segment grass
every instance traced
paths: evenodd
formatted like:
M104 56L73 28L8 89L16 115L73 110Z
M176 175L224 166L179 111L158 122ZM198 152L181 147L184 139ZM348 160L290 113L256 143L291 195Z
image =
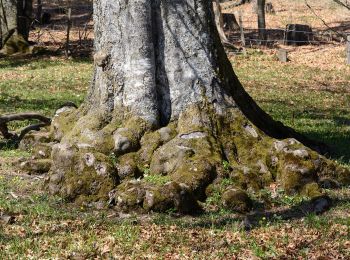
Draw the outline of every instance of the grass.
M87 87L91 78L92 70L91 61L87 59L77 60L68 60L52 57L54 58L36 59L22 59L18 58L4 59L0 59L0 113L9 113L31 111L38 111L47 115L52 115L55 110L65 102L70 101L80 104L85 96Z
M262 108L278 120L315 140L323 141L331 147L331 156L335 159L346 164L350 164L350 138L350 91L349 87L350 77L350 68L341 62L338 67L330 68L322 68L322 66L308 66L297 62L292 62L284 64L277 62L274 53L269 53L253 50L247 56L237 56L233 62L237 74L248 91ZM339 55L342 55L343 50L338 48ZM331 58L326 52L324 59Z
M270 213L273 215L255 214L250 215L253 228L249 233L245 231L242 224L242 216L223 211L213 213L209 212L197 217L174 217L174 213L135 216L122 214L119 218L115 212L107 210L96 211L88 208L78 208L63 201L59 198L47 195L42 188L43 180L13 174L18 170L11 164L16 158L31 156L27 153L14 150L5 150L0 152L1 173L0 178L0 213L15 216L16 220L12 225L0 224L0 259L34 258L38 259L59 258L75 258L124 257L130 259L155 258L160 259L177 258L210 259L223 259L232 257L269 259L274 258L289 258L333 255L337 256L350 257L349 189L330 191L331 195L339 199L335 207L322 216L297 214L292 210L305 202L304 198L296 196L285 196L283 192L273 199L269 191L263 191L254 198L256 203L276 205L282 210ZM237 56L233 62L237 73L251 94L259 104L277 119L312 137L316 137L330 144L334 142L334 157L348 164L349 153L346 148L348 141L349 127L345 124L350 118L349 107L347 103L349 96L344 90L349 79L347 75L340 75L334 70L322 71L302 65L289 64L283 65L275 61L273 55L265 52L253 51L248 56ZM56 60L45 59L26 62L2 60L0 72L1 113L34 110L51 116L60 103L71 100L79 104L83 99L89 82L92 66L88 60ZM149 174L148 180L153 183L165 183L166 179ZM317 89L317 82L330 85L332 91ZM317 80L309 74L321 77Z
M249 259L286 259L328 257L350 258L350 190L346 188L327 192L336 199L334 207L324 215L304 214L300 208L305 202L304 198L297 196L287 196L280 190L275 197L267 190L262 191L253 198L256 203L272 206L249 216L252 227L250 233L244 230L244 216L225 211L209 212L197 217L179 216L170 211L166 214L138 215L118 214L110 210L96 210L84 207L78 208L57 197L49 196L42 187L44 181L40 176L35 178L21 174L12 163L20 157L29 157L28 153L9 149L0 151L0 214L15 216L15 221L12 225L0 222L0 259L15 259L30 258L39 259L74 258L89 259L93 258L162 259L184 258L197 259L230 259L235 257ZM274 53L269 51L250 50L246 56L235 56L233 63L236 72L249 92L261 106L275 118L309 136L324 141L333 147L332 156L346 165L350 165L350 139L350 93L349 89L350 73L340 73L337 69L298 62L298 52L292 53L293 61L283 65L275 60ZM59 105L67 101L81 103L88 87L92 69L91 60L71 60L43 58L30 60L0 60L0 113L9 113L33 110L51 116ZM167 182L166 178L152 175L146 168L149 182L159 184ZM348 72L350 68L340 67L342 71ZM273 205L278 206L278 210L273 211Z

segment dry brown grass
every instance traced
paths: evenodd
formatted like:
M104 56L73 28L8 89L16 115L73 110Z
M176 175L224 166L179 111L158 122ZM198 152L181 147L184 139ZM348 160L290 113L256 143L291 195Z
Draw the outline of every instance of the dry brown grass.
M313 28L317 30L325 30L326 28L321 20L314 15L308 8L305 3L305 0L293 0L289 1L285 0L268 0L273 4L276 14L267 14L266 18L267 28L282 28L284 29L287 24L294 23L308 24ZM350 12L346 9L339 6L331 0L309 0L307 1L317 14L331 27L337 27L347 25L346 30L342 29L344 31L350 32ZM253 4L247 4L234 8L226 9L225 12L235 12L242 11L243 15L243 23L245 28L257 28L257 14L253 9Z

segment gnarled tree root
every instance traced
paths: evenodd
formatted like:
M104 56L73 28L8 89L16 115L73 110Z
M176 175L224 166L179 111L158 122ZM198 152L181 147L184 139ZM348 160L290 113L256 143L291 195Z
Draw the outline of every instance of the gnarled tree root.
M124 121L114 120L104 124L94 115L96 122L85 121L92 116L88 113L81 117L81 109L64 112L55 118L52 125L52 136L63 137L53 148L52 156L53 164L48 182L50 192L80 203L94 203L107 202L118 210L161 211L172 209L185 213L192 213L200 209L200 204L213 196L221 198L218 206L240 212L249 211L252 207L252 201L247 194L273 185L281 188L287 193L298 193L313 199L323 197L322 186L337 186L350 183L350 171L329 160L292 138L281 140L271 138L251 124L237 108L229 108L223 113L219 113L211 106L197 104L190 106L181 113L179 119L162 128L155 129L138 117L130 117ZM73 129L67 129L67 122L80 117L86 124L76 124Z
M39 131L43 128L49 126L51 123L51 119L47 117L37 113L17 113L19 114L14 114L4 115L0 116L0 132L3 136L6 139L10 140L10 141L13 145L13 146L17 147L26 134L27 134L31 131ZM19 134L15 133L9 131L8 127L8 123L12 122L13 121L23 121L25 120L37 120L41 122L39 123L33 124L26 127L22 129L21 130Z

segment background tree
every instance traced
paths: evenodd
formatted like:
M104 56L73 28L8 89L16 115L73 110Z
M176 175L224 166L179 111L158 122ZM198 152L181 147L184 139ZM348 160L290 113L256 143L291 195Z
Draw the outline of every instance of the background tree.
M24 44L24 42L28 40L30 28L32 23L32 13L33 9L32 0L0 0L0 36L3 47L9 39L13 36L11 35L20 36L21 40L18 44Z
M42 13L43 5L42 0L37 0L36 16L36 20L40 23L42 18Z
M261 40L265 40L266 38L266 27L265 10L265 5L266 1L264 0L257 0L257 7L258 21L258 25L259 37Z
M211 1L199 0L150 1L146 0L124 1L95 0L94 5L95 49L94 61L95 67L93 80L86 100L80 108L64 107L58 110L52 123L51 138L55 143L51 156L53 164L48 182L49 191L80 203L92 202L97 203L108 200L119 209L132 209L164 211L173 208L183 212L192 212L199 207L197 201L203 201L214 193L222 196L222 206L241 211L250 210L251 203L244 189L257 190L276 182L287 192L299 192L316 199L321 196L319 184L325 179L341 183L350 182L350 173L302 144L318 149L322 147L275 121L262 110L245 91L237 78L227 57L216 28Z

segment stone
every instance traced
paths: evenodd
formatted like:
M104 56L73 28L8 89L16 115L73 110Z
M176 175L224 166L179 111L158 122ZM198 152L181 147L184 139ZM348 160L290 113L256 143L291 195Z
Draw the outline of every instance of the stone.
M280 62L288 62L288 54L287 50L283 49L279 49L277 52L277 56Z
M318 215L323 213L330 209L330 208L332 204L332 200L327 196L320 196L322 197L318 197L312 200L313 212Z
M41 159L46 159L50 158L52 150L52 145L53 147L54 143L37 143L33 148L33 154L34 158Z
M299 46L302 45L309 44L312 39L313 41L313 33L311 27L307 25L299 24L287 24L284 37L284 43L287 45L295 45Z
M274 147L277 152L280 152L284 150L284 148L288 146L288 144L286 142L282 141L275 141L274 143Z
M308 154L307 150L303 149L297 149L299 150L295 150L292 152L294 156L298 157L302 159L306 159L310 157L309 152Z
M249 197L247 193L242 190L236 189L228 189L223 193L222 198L222 202L224 206L225 207L231 210L236 211L242 213L250 211L252 209L253 203L251 199Z

